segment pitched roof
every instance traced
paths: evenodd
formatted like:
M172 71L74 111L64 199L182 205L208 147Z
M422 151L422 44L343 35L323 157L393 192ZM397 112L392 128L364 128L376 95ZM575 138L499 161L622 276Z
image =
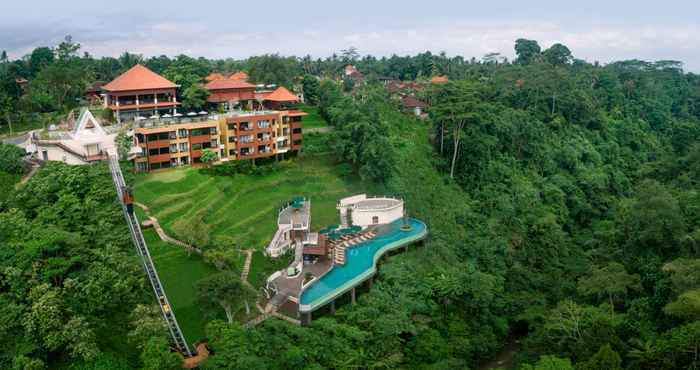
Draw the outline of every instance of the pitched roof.
M207 83L204 87L205 89L210 90L235 89L240 89L255 88L255 85L249 83L242 80L224 79L220 79L218 80L214 80Z
M211 81L225 79L225 77L223 74L214 72L216 73L214 73L209 74L205 79L208 81Z
M236 80L247 80L248 78L249 77L247 73L240 71L229 76L229 79Z
M431 82L434 83L441 83L448 82L449 80L448 76L435 76L431 78Z
M277 89L265 96L264 100L270 101L283 102L297 101L300 99L296 95L292 94L289 90L282 86L277 88Z
M402 98L402 103L404 107L409 108L416 108L414 107L427 108L428 104L415 98L415 97L410 96L406 96Z
M177 85L142 65L138 64L133 67L119 76L109 83L103 86L102 89L108 91L121 91L144 90L157 89L176 88Z

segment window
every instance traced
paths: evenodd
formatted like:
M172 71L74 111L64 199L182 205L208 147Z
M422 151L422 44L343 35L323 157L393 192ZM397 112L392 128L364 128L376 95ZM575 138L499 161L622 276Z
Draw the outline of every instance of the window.
M205 143L201 143L202 147L202 148L207 149L212 148L211 142L203 142Z
M236 151L234 149L230 149L228 154L230 155L228 156L234 156L236 155Z
M302 140L295 140L293 143L293 145L297 146L302 145Z
M177 138L177 134L176 131L172 131L170 132L169 133L169 139L172 140Z
M202 143L193 143L191 147L192 147L192 150L201 150L202 148Z
M188 137L188 130L186 129L179 129L178 131L178 135L180 138L184 138Z
M166 154L170 153L169 148L170 147L163 147L159 149L159 153L162 154Z
M241 143L249 143L253 141L253 136L251 135L244 135L246 136L241 136L240 139Z
M178 152L178 148L177 144L171 144L169 148L169 150L171 153L175 153Z
M236 141L236 137L234 136L229 136L228 139L228 143L234 143Z
M302 129L300 128L294 128L293 130L293 134L300 134L302 133Z
M211 142L211 146L213 147L217 147L218 145L218 140L216 139L212 139Z
M283 127L283 134L284 136L288 136L289 134L289 129L285 127L284 129Z
M374 224L378 224L379 222L379 217L377 216L373 216L372 219L372 223Z
M179 146L180 146L180 150L181 152L185 152L189 150L188 149L189 144L187 143L180 143Z
M224 149L220 149L220 157L225 157L226 155L225 151Z
M158 139L158 134L149 134L147 135L147 139L149 142L153 141L157 141Z
M151 148L153 149L149 149L148 154L152 156L154 155L158 155L159 153L159 152L158 148Z
M212 135L216 134L216 128L207 128L209 127L205 128L193 129L191 133L193 137L194 136L203 136Z
M189 162L189 157L185 156L186 157L181 157L181 164L188 164Z
M257 124L258 128L268 128L270 125L270 121L268 120L260 120L262 121L258 121Z
M230 123L227 125L229 130L236 130L236 124L234 123Z

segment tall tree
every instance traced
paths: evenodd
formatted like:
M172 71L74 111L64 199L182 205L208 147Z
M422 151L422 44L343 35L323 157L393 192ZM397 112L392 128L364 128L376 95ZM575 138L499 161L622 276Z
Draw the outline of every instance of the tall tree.
M537 41L520 38L515 41L516 62L520 64L529 64L533 62L537 61L541 54L541 48Z

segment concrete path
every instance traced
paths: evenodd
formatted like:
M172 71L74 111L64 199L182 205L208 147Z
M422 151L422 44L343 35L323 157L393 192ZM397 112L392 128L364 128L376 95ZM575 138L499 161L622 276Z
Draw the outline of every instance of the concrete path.
M40 167L39 165L35 164L31 168L30 172L25 175L16 186L16 188L18 188L26 184L38 171Z
M333 127L327 126L325 127L305 128L303 130L304 133L328 133L332 131L333 131Z
M252 255L255 250L253 249L244 249L246 250L242 250L242 252L246 253L246 260L245 260L241 275L241 281L245 284L246 284L250 285L248 281L248 277L252 260Z
M160 225L157 218L150 215L150 211L148 207L144 204L137 202L133 203L140 208L142 208L152 223L154 228L160 239L168 243L176 245L195 252L201 255L202 253L201 249L196 248L186 243L176 239L166 234Z

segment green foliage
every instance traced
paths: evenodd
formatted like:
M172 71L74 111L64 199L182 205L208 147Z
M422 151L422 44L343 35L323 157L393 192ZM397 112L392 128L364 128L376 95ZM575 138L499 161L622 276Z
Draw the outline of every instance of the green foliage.
M573 370L574 368L571 363L570 359L564 359L553 356L543 356L533 365L525 365L520 368L523 370Z
M188 111L197 111L203 108L207 102L207 98L209 95L209 91L202 86L198 84L194 84L187 88L183 93L183 97L182 108Z
M533 62L538 60L541 52L541 49L537 41L533 40L523 39L516 39L515 46L515 50L517 58L515 62L522 64L529 64Z
M210 314L223 309L226 315L228 322L232 323L237 312L245 306L246 314L250 314L250 304L256 295L254 290L243 283L240 279L238 274L231 272L222 272L197 282L196 287L198 300L203 313L216 317L216 314Z
M303 78L302 83L303 91L305 102L311 105L317 105L319 102L319 95L320 83L318 79L314 76L307 74Z
M206 164L207 166L211 166L213 163L219 159L218 154L218 153L210 149L204 149L200 158L202 162Z
M4 172L8 174L22 174L25 169L23 161L25 154L24 150L16 146L8 144L4 144L0 143L0 172Z

